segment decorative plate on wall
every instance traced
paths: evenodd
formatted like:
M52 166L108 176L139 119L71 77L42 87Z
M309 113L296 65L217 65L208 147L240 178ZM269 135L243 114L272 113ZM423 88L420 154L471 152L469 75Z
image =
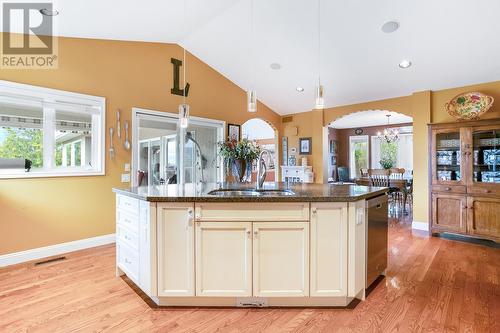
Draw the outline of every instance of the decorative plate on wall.
M494 98L483 94L478 92L470 92L461 94L453 98L450 102L446 103L446 109L449 114L457 119L468 120L476 119L490 109L494 101Z

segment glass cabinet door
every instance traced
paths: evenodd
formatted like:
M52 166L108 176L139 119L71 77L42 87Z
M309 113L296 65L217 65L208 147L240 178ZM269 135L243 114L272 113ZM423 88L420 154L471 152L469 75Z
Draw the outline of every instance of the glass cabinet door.
M472 179L474 184L491 184L500 183L500 125L496 128L473 129L472 134L473 143L472 160Z
M460 130L459 129L452 131L435 131L434 167L435 169L433 173L435 178L432 182L437 183L462 183L462 164L461 137Z

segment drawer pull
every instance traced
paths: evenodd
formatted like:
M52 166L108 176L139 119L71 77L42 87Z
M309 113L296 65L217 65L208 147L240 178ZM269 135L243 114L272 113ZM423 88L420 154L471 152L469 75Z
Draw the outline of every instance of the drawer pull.
M488 189L487 190L486 188L485 193L491 193L492 191Z
M451 188L450 187L446 187L445 190L446 191L451 191Z

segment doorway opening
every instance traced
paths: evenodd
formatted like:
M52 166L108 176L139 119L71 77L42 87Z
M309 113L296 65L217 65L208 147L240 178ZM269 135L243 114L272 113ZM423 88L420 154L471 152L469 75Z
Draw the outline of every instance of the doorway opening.
M359 185L372 185L372 174L384 175L386 186L391 188L391 203L390 207L393 214L406 213L412 208L413 188L413 118L400 113L386 110L366 110L352 113L336 119L328 125L328 140L330 148L323 161L328 164L328 182L333 183L351 183Z
M259 118L255 118L247 121L242 125L242 137L255 142L255 144L270 152L271 158L267 167L267 172L265 181L278 181L278 164L277 153L278 141L277 131L267 122ZM256 162L252 167L252 173L251 180L256 182Z
M221 158L218 153L217 144L223 137L224 122L216 120L194 117L190 117L188 129L178 127L178 114L136 108L132 109L132 186L162 185L167 184L192 184L221 182L224 178Z

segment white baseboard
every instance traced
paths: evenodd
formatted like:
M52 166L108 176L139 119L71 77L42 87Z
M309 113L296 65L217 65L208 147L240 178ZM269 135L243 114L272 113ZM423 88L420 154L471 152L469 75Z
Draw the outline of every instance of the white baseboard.
M412 224L412 229L418 230L429 231L429 223L427 222L423 222L413 221Z
M24 262L30 261L53 256L75 251L98 246L114 243L115 241L115 234L109 234L100 236L84 239L58 244L12 253L0 255L0 267L3 267Z

